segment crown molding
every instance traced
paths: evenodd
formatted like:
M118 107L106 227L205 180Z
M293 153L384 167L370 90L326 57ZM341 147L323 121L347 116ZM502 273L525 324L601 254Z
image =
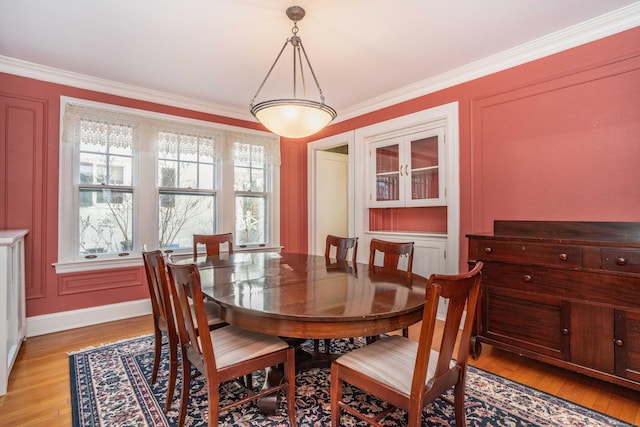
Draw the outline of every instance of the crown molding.
M628 6L556 32L452 70L381 95L339 111L336 123L437 91L538 59L639 26L640 22L640 1ZM255 121L248 111L149 89L53 68L0 55L0 72L76 87L166 105L248 121Z
M181 108L243 120L255 121L254 117L247 111L217 104L210 103L192 98L183 97L173 94L108 80L37 64L0 55L0 72L3 72L20 76L104 93Z
M338 118L335 122L349 119L460 84L501 71L575 47L618 33L640 26L640 1L631 5L564 29L477 61L376 97L339 112Z

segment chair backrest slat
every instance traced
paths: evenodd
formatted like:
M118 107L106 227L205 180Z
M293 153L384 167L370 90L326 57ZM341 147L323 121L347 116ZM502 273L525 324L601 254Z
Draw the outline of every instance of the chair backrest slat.
M373 238L370 243L369 267L381 268L386 271L399 271L399 262L401 256L407 256L407 266L406 271L409 275L412 271L414 248L414 242L391 242ZM384 254L383 262L383 266L376 266L375 263L376 252L380 252Z
M331 248L336 247L336 253L335 257L336 261L346 261L349 249L352 249L352 261L355 265L357 257L358 239L357 237L340 237L332 235L328 235L326 239L325 258L329 260L331 253Z
M193 234L193 258L196 259L198 255L198 245L205 245L206 249L206 256L216 256L220 254L220 246L226 242L228 245L228 252L233 253L233 233L225 233L223 234L215 234L211 235Z
M171 333L176 334L172 304L170 296L170 291L167 279L167 272L162 252L158 250L146 251L142 253L145 270L152 306L153 313L159 324L162 329L166 329Z

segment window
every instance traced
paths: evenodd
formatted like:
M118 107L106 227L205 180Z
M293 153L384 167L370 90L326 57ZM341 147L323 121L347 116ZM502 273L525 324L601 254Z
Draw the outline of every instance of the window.
M58 273L139 264L141 247L188 253L192 250L192 235L220 233L233 231L236 248L279 247L279 140L272 134L68 98L63 98L61 108L63 120L60 148L59 233L70 238L59 239L59 258L56 268Z
M120 125L116 123L104 123L81 119L78 158L79 167L78 188L78 251L79 255L95 257L95 254L130 251L132 242L133 210L132 163L133 158L132 141L133 130L131 126Z
M236 219L235 236L236 243L241 246L254 244L266 246L268 225L267 220L269 189L267 167L265 163L265 156L264 147L240 142L235 142L234 147L234 179L235 201L235 215Z
M191 248L193 244L193 234L212 234L216 232L216 190L217 186L216 171L217 156L213 138L167 132L160 132L158 148L158 186L159 204L158 209L159 219L158 223L159 247L164 249Z

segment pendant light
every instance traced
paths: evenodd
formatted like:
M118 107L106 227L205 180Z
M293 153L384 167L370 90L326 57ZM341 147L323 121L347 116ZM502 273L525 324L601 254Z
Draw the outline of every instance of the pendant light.
M286 11L287 16L293 21L292 36L286 40L281 50L250 103L250 113L268 129L278 135L289 138L301 138L309 136L319 131L333 120L337 115L334 109L325 104L324 96L298 33L297 23L305 16L304 8L297 6L291 6ZM293 97L268 100L255 104L256 99L272 72L289 43L293 51ZM297 98L297 81L299 72L304 96L306 96L305 76L303 67L306 63L316 85L321 100L317 101L306 99Z

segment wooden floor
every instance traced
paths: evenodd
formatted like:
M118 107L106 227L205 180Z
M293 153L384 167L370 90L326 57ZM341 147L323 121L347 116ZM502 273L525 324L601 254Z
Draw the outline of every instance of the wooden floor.
M68 353L89 347L147 334L152 332L152 321L150 315L136 318L66 331L27 339L23 344L9 380L8 394L0 397L0 426L71 426L69 366ZM472 365L610 415L636 425L640 425L640 393L525 358L484 345L482 355L478 360L472 361ZM413 338L417 336L417 327L412 327L409 334Z

